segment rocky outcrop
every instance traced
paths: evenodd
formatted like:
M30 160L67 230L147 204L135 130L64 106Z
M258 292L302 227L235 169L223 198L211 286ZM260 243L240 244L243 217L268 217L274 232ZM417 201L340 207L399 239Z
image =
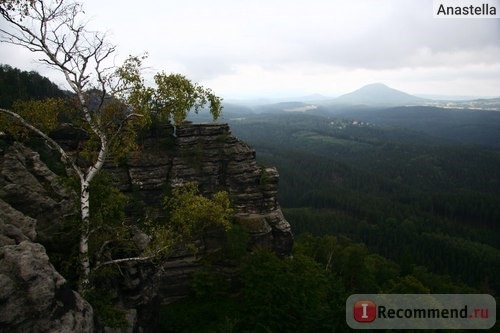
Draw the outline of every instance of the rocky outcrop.
M5 332L93 332L93 312L91 306L67 285L66 281L51 265L42 245L26 240L14 245L3 245L0 249L0 331Z
M196 182L203 194L210 195L221 189L229 192L235 211L235 222L244 227L250 235L249 247L257 245L267 247L284 256L290 254L293 242L290 226L284 217L276 199L279 177L276 168L258 166L254 149L232 135L227 124L186 124L175 129L168 126L158 128L142 135L138 143L140 149L129 154L126 160L118 164L109 159L104 170L111 174L117 188L132 198L127 214L132 221L147 213L153 218L162 216L161 205L170 188L189 182ZM66 217L76 214L71 195L41 160L39 154L21 144L15 142L0 150L0 331L78 332L92 330L92 310L89 304L69 288L65 280L52 266L42 245L34 242L50 243L51 237ZM126 264L121 269L122 278L118 281L120 292L120 304L127 312L127 318L134 331L153 332L159 304L172 301L188 293L189 277L199 266L199 259L182 250L163 263ZM62 128L53 137L76 154L80 142L84 137ZM207 238L207 250L218 247L223 240L219 233ZM137 244L141 243L141 235L137 234ZM112 332L102 327L102 331Z
M172 127L162 127L143 135L140 141L140 150L130 154L126 162L118 166L110 161L106 166L108 172L114 175L115 185L123 191L134 195L134 200L141 200L150 207L160 207L168 187L175 187L187 182L196 182L203 194L210 195L219 190L225 190L229 192L235 211L235 221L248 229L251 237L250 246L258 244L272 249L280 255L289 255L293 244L293 238L289 224L284 217L277 201L279 175L275 168L258 166L256 159L256 152L245 143L232 136L228 124L193 124L187 123L176 128L174 137Z
M246 229L250 236L248 248L258 245L266 247L283 256L289 255L293 245L293 237L290 226L282 214L277 198L279 175L275 168L259 166L256 160L256 151L232 135L228 124L191 124L187 123L174 129L169 126L157 128L143 135L139 141L140 150L131 153L125 162L117 165L111 161L105 164L106 171L112 175L115 181L115 186L132 197L135 206L148 206L148 213L154 217L161 215L161 206L169 188L179 186L188 182L196 182L201 192L208 196L220 190L228 190L235 212L235 221ZM122 271L127 277L121 285L122 294L127 296L121 300L126 308L137 310L134 320L137 324L136 328L152 332L156 318L154 308L175 301L189 293L189 281L191 274L200 267L199 260L188 253L177 253L172 259L153 269L147 265L130 265ZM224 241L215 234L205 249L211 251ZM131 206L130 215L140 214L134 218L141 218L142 211L137 212ZM227 275L231 276L231 268L221 268Z
M6 147L5 151L1 152L0 167L0 197L12 207L24 215L36 221L37 240L41 242L49 241L66 216L77 214L74 204L74 198L56 176L40 159L40 154L17 142L13 142L10 146Z
M71 209L66 204L58 200L65 196L56 181L56 176L41 162L37 153L16 142L4 150L0 148L0 222L0 332L93 332L93 309L79 294L71 290L66 281L54 268L50 262L44 247L35 241L37 237L37 219L45 221L56 217L57 212L66 212ZM38 219L27 215L27 210Z

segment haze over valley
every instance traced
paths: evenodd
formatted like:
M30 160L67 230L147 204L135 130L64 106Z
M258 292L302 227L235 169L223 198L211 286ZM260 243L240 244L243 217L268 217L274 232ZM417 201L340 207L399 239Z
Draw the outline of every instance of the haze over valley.
M283 103L283 111L287 111L286 104L294 102L298 105L314 107L323 106L367 106L371 107L404 106L432 106L445 108L489 110L496 111L500 111L500 97L484 98L475 97L471 96L467 97L441 96L426 97L413 95L390 87L382 83L373 83L364 86L354 91L335 97L330 97L319 94L315 94L304 96L281 98L266 98L246 100L228 99L226 104L247 106L257 112L261 109L272 106L270 104L278 104L274 106L279 108L279 103ZM294 111L307 111L311 108L307 108L303 110L291 110Z

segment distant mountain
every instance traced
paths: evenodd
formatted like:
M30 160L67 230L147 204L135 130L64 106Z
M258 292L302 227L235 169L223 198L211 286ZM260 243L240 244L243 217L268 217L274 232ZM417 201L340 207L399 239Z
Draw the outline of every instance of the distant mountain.
M401 106L410 105L416 105L424 103L426 100L389 87L381 83L373 83L375 84L370 84L350 93L343 95L333 100L333 104L379 105Z
M301 102L281 102L267 105L263 105L255 108L256 112L261 113L266 112L264 113L279 112L305 112L311 110L317 109L317 106Z
M327 96L319 94L312 94L308 95L289 97L274 97L276 98L269 97L265 98L243 99L224 99L225 102L235 105L239 105L251 108L265 106L282 103L295 102L313 103L320 102L330 101L336 96Z
M303 96L295 98L294 100L304 102L319 102L327 100L331 100L333 97L337 97L335 96L327 96L319 94L310 94L312 95Z

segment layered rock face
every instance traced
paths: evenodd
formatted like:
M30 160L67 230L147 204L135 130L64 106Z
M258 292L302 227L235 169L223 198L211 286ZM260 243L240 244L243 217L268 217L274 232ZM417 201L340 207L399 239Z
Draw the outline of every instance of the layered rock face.
M113 174L116 181L116 186L126 193L134 193L134 198L138 198L153 207L159 207L165 195L165 188L178 186L188 182L196 182L203 194L210 195L220 190L228 190L235 210L235 221L245 227L250 232L252 246L257 244L272 249L280 255L289 255L293 244L293 236L289 225L282 213L276 198L278 187L279 176L276 169L262 167L257 164L255 151L245 143L232 136L228 124L188 124L177 127L173 137L171 127L160 128L143 136L140 142L141 150L131 153L126 162L118 167L111 162L106 164L107 171Z
M276 198L278 190L279 175L275 168L259 166L256 161L256 151L249 146L231 135L228 124L191 124L187 123L174 129L170 126L158 128L142 136L139 142L140 150L129 154L126 162L118 166L110 160L105 166L106 171L112 175L116 182L115 186L132 196L134 201L140 201L149 208L148 214L157 215L168 189L190 182L196 182L203 194L209 196L220 190L228 190L235 212L235 222L243 226L249 233L250 238L248 248L258 245L271 249L281 256L290 255L293 244L293 237L290 226L284 217ZM151 308L161 304L166 304L188 294L190 275L199 268L199 260L188 253L180 253L173 256L172 260L162 263L160 269L153 270L144 265L131 265L126 272L131 283L125 283L120 287L129 296L122 301L128 308L137 309L137 323L153 323L155 319ZM220 247L222 240L216 238L208 244L206 250ZM149 327L141 327L147 331ZM136 213L131 211L132 216Z
M0 332L91 332L93 328L93 309L79 294L71 290L66 281L54 268L50 262L44 247L35 241L37 237L37 218L43 232L47 232L49 221L57 224L57 219L72 210L71 201L60 184L56 180L56 176L41 162L37 153L17 142L3 150L0 147Z

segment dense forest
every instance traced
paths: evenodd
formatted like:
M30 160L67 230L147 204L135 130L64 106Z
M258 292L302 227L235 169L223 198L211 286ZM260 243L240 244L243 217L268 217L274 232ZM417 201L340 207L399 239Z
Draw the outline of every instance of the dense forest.
M500 268L500 150L489 144L479 145L477 140L491 143L500 127L494 115L487 121L490 130L485 132L486 138L466 137L462 140L444 139L429 132L396 124L377 123L375 118L368 120L346 113L330 113L322 109L312 113L287 113L279 112L231 115L230 109L226 114L234 134L255 147L260 164L277 166L280 174L279 201L296 237L293 255L284 259L264 249L255 249L250 253L246 247L248 233L236 224L227 233L224 248L203 259L203 268L192 276L190 296L162 308L159 319L161 332L348 332L345 320L345 300L353 293L488 293L498 297ZM40 75L2 66L0 70L0 106L8 107L17 100L64 96L63 92ZM46 248L52 261L71 283L73 266L64 247ZM104 303L100 315L118 327L123 323L123 314L112 310ZM96 201L108 202L100 197L109 192L118 196L108 179L103 179ZM54 169L61 168L44 148L39 148L43 160L50 161ZM113 198L118 210L112 213L121 218L125 214ZM104 205L102 214L109 213Z
M8 65L0 65L0 107L7 108L11 107L15 101L36 100L52 97L64 97L66 93L53 83L47 78L42 76L36 72L32 71L28 72L19 70Z
M369 250L408 267L423 266L432 272L451 276L456 281L464 282L485 292L497 293L500 287L496 278L500 268L499 234L500 202L500 151L494 148L463 144L446 143L427 135L391 127L383 127L355 121L340 120L331 117L288 114L274 114L232 123L232 127L235 133L254 145L263 163L276 165L281 172L280 201L297 235L306 232L319 236L327 234L347 236L355 241L364 243Z

